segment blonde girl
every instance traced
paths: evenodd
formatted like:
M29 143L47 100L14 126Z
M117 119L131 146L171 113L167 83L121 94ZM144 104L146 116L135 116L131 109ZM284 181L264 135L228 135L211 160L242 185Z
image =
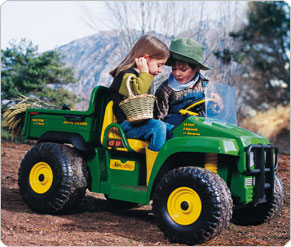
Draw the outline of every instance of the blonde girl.
M166 62L170 54L168 48L162 41L151 35L145 35L140 37L124 60L114 69L110 73L114 78L110 88L110 97L113 102L113 110L118 122L124 131L127 138L138 139L144 140L149 142L148 148L146 149L147 157L147 164L149 154L151 154L151 160L154 162L159 150L171 135L172 126L162 121L154 119L150 119L137 125L135 125L127 121L125 115L119 107L119 103L128 95L128 91L126 87L127 76L134 75L131 86L134 94L138 95L147 93L155 76L162 72L162 67Z

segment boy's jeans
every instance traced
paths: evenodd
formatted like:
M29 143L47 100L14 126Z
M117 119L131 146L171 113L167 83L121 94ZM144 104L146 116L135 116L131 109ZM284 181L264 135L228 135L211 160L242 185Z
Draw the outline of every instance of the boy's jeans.
M126 120L122 122L121 126L124 131L127 138L135 139L139 139L147 141L149 141L148 149L152 150L153 151L159 151L160 149L166 141L172 137L173 137L172 132L172 130L174 126L159 120L154 119L150 119L145 122L146 123L138 124L132 124Z

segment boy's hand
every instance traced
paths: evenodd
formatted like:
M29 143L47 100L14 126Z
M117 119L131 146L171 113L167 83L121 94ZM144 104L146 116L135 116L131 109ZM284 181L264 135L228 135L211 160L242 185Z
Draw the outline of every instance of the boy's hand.
M146 59L143 57L138 57L140 58L136 58L135 60L137 68L140 72L145 72L149 73L149 70Z
M221 98L218 94L214 93L212 93L211 92L210 97L213 101L212 102L212 108L213 108L212 110L217 113L220 113L224 108L223 102Z

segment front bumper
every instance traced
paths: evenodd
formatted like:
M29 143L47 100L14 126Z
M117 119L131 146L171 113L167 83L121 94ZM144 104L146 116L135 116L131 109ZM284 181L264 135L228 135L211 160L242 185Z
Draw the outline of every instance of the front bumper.
M253 176L255 181L254 186L254 195L252 203L256 205L257 204L265 202L273 198L274 192L274 173L278 166L278 148L274 146L268 144L268 145L257 144L255 145L248 145L246 152L246 176ZM254 154L254 167L251 163L251 155L252 151Z

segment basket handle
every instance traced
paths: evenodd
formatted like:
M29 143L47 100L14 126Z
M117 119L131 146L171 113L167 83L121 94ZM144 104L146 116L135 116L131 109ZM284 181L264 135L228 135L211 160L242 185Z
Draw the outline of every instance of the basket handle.
M126 84L130 99L132 97L134 97L134 93L133 95L131 88L130 87L130 80L134 77L136 76L132 74L130 75L129 76L127 80Z

